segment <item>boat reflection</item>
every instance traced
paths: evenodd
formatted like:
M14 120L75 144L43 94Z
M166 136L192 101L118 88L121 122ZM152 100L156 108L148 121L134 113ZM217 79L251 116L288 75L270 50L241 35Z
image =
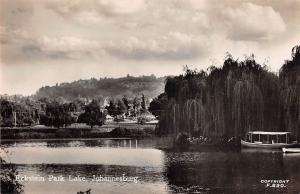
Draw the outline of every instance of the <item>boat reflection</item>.
M270 149L254 148L243 148L242 146L241 151L243 153L281 153L283 152L279 149Z

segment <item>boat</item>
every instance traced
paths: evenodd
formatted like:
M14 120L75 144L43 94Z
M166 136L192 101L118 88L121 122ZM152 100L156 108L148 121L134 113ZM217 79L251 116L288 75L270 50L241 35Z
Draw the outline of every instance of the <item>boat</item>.
M284 148L286 147L282 148L282 151L285 153L300 153L300 148Z
M297 145L297 141L292 141L291 134L290 132L276 132L256 131L251 131L247 133L245 140L241 140L241 147L258 148L275 149L279 149L293 147Z

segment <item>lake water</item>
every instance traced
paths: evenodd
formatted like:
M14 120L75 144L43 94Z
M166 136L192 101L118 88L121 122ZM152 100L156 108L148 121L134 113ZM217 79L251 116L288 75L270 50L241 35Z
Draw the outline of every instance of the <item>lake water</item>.
M61 193L68 194L75 194L79 191L84 191L91 189L91 194L106 193L123 193L127 194L140 193L146 194L151 193L300 193L300 154L284 154L278 151L264 151L249 149L234 151L223 151L209 150L198 152L161 150L157 139L141 140L117 139L103 139L99 140L65 141L21 142L6 142L2 144L10 154L6 159L16 164L20 177L43 177L44 181L28 181L22 182L26 194L57 194ZM284 183L274 185L267 182L272 181L289 181ZM53 177L64 177L64 181L53 181ZM84 181L74 180L78 177L85 177ZM53 176L50 182L49 175ZM125 181L119 181L123 177Z

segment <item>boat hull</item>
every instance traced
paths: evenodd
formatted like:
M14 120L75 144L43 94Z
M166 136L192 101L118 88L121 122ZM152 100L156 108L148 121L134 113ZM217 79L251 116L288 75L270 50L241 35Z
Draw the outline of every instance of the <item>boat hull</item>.
M300 153L300 148L282 148L282 151L285 153Z
M281 143L268 144L258 143L252 143L241 140L241 146L243 147L256 148L273 149L279 149L292 147L298 144L296 143L289 144Z

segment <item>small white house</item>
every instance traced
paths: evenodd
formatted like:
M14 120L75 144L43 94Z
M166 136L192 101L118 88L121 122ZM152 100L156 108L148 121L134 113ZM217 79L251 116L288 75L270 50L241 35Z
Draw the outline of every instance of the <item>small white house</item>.
M110 115L108 113L106 116L106 121L108 122L112 122L114 119L115 118Z

